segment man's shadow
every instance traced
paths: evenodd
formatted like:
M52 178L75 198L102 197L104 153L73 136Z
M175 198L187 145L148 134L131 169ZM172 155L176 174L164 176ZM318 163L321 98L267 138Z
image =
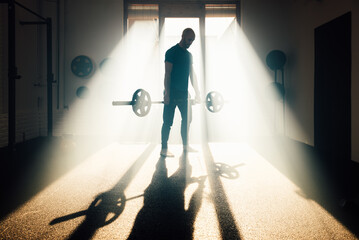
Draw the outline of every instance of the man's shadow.
M188 161L187 157L184 155L180 157L179 168L169 178L165 158L161 157L157 162L155 171L151 182L144 192L144 204L142 208L139 212L134 223L132 230L128 238L129 240L138 239L180 239L182 240L193 239L194 222L201 205L203 193L205 177L191 178L192 168ZM185 209L185 198L184 193L187 187L194 182L199 185L191 197L188 209Z

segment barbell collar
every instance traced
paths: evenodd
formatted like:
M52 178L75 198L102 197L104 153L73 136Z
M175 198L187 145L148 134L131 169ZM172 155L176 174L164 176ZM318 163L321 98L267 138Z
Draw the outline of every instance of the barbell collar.
M163 101L153 101L150 103L155 104L163 104L165 102Z

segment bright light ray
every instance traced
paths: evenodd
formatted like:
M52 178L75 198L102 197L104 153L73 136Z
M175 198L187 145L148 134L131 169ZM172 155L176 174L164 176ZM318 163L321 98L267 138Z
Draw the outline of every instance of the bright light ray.
M106 56L108 60L98 68L91 78L82 81L90 91L85 99L78 98L71 104L68 111L59 124L55 124L54 135L64 136L61 144L55 144L46 151L49 159L62 159L61 155L65 155L66 161L48 164L46 172L49 173L45 182L50 181L53 177L63 174L64 169L69 169L85 159L86 154L90 154L96 149L113 141L136 144L138 143L159 142L160 138L160 131L162 120L161 109L153 106L149 114L141 119L133 113L131 106L112 106L112 101L131 101L133 93L138 89L142 88L149 92L154 101L163 89L163 77L159 78L159 54L158 21L154 20L136 21L132 24L127 33L109 55Z
M131 106L114 107L110 104L115 100L130 101L133 93L137 88L142 88L149 92L153 101L163 100L164 56L166 50L180 41L183 29L187 27L193 28L197 34L197 38L190 49L194 57L194 66L200 86L202 81L200 41L199 32L199 18L189 19L165 19L163 40L161 44L158 35L158 21L149 20L135 21L124 38L109 56L104 68L96 72L87 86L91 92L86 99L79 99L72 104L63 124L59 129L65 129L65 133L70 133L74 135L98 135L111 137L129 142L158 141L162 122L162 105L153 104L149 115L143 118L139 118L133 114ZM199 142L201 138L199 132L201 118L198 111L199 107L194 107L193 123L191 127L190 141ZM179 114L176 114L174 128L171 132L170 143L178 143L180 138L178 129L180 124ZM194 92L190 87L190 93L194 98Z
M227 102L224 106L221 112L217 114L207 114L210 141L234 141L279 135L285 135L286 131L283 120L282 102L271 84L274 82L274 74L265 64L265 60L260 59L254 48L234 17L217 17L213 18L206 18L206 82L207 92L213 90L221 92ZM292 117L291 110L287 106L285 115L292 118L287 118L286 125L291 127L290 132L299 133L303 131L297 121Z
M310 155L297 143L291 142L289 138L277 138L285 135L283 120L282 104L271 85L274 80L273 74L259 57L243 31L234 18L225 18L220 21L216 18L206 18L206 28L211 29L206 32L206 83L207 91L215 90L221 92L227 102L220 113L216 114L207 113L209 142L237 142L242 141L247 142L255 148L273 158L267 160L286 173L289 179L299 179L298 185L315 193L320 196L326 196L327 192L326 186L322 186L314 179L321 178L320 173L317 169L315 156ZM295 119L290 119L290 126L293 132L299 132L303 131ZM291 109L287 107L286 111L290 114ZM306 173L306 177L300 176L301 173Z
M79 99L71 105L70 109L61 128L67 133L75 135L105 136L127 142L158 142L160 138L160 130L162 122L162 105L153 105L149 115L143 118L138 117L132 113L131 106L114 107L110 104L115 100L131 100L133 92L140 87L149 92L153 100L162 100L163 96L164 56L167 49L180 41L182 30L187 27L193 28L196 33L197 38L189 50L193 53L195 69L201 89L203 84L201 43L198 18L166 18L164 24L163 31L158 38L158 21L152 20L135 21L129 29L126 35L109 56L109 60L103 69L99 69L91 79L87 86L90 90L90 95L85 99ZM206 18L206 92L202 94L203 99L207 92L214 90L221 92L227 102L221 112L215 114L207 113L209 141L237 141L265 136L273 136L278 130L276 121L282 117L276 117L276 101L274 95L269 86L273 79L267 68L259 58L234 17L226 18ZM198 106L194 106L193 111L193 120L190 130L190 143L201 143L201 130L204 119ZM171 132L170 143L180 143L180 115L178 111L175 116L174 125ZM189 92L194 96L192 87Z
M179 41L182 31L185 27L193 27L198 37L189 50L193 53L195 68L201 90L203 85L201 42L199 35L199 19L174 19L166 18L163 31L158 38L158 22L153 20L135 21L119 44L108 57L108 62L92 76L87 85L90 91L88 98L76 100L71 106L62 125L58 127L60 133L69 133L76 136L104 136L107 140L112 138L124 142L159 142L162 119L162 105L153 105L150 114L142 119L132 113L131 106L123 107L114 107L110 104L115 100L131 100L133 92L140 87L151 93L152 100L162 100L164 68L164 52ZM227 102L220 114L207 113L209 141L216 142L226 142L222 156L215 159L223 159L236 166L238 160L248 159L248 164L240 176L253 181L265 179L259 175L271 174L267 164L259 171L257 166L265 160L261 156L249 157L235 142L259 137L267 152L275 153L284 169L289 172L295 172L287 159L288 155L294 155L300 160L302 152L294 146L290 147L279 142L266 143L266 137L278 133L277 115L275 95L269 86L273 79L241 29L237 24L236 18L206 18L206 93L213 90L221 92ZM236 185L245 189L255 200L267 198L259 198L255 195L269 190L256 191L246 185L250 181L239 181L235 183L223 180L235 213L238 217L243 211L240 206L250 206L256 211L253 199L240 197L242 193ZM102 155L96 153L96 163L104 163L101 158L116 164L121 171L127 170L131 157L122 155L132 153L127 149L120 149L116 146L117 156L112 152ZM202 142L201 134L203 119L202 112L198 107L194 107L190 136L190 143ZM169 143L180 143L180 115L177 111ZM295 186L281 175L275 174L279 176L276 184L284 183L292 193L289 197L298 198L292 191L298 191ZM103 172L98 176L109 176L108 170L114 179L122 174L104 165L100 165ZM76 168L87 176L98 171L98 166L91 159L86 161L93 171L89 173L86 169ZM81 144L86 147L69 146L79 152L88 150L90 144ZM93 192L88 192L87 200L96 195L98 189L93 186ZM149 181L144 181L142 173L137 176L144 188ZM56 161L59 165L64 164L73 165L70 159L65 162ZM80 182L78 171L70 174ZM208 213L206 212L203 223L207 228ZM59 155L65 153L60 149L51 153ZM305 184L315 184L308 177ZM104 178L104 183L109 187L113 186ZM258 186L265 187L268 182L261 182ZM144 172L150 177L151 172L144 168ZM157 150L151 159L157 160ZM282 210L281 202L277 202L278 209ZM74 154L73 159L76 163L78 154ZM127 231L132 226L127 220ZM268 196L278 197L269 191ZM325 211L315 204L321 213ZM64 197L77 196L63 194ZM255 218L253 226L259 222ZM193 90L190 88L191 95L194 96ZM238 204L238 200L247 202ZM303 166L303 169L308 168L312 166ZM274 179L272 175L266 179ZM81 191L76 192L83 197ZM70 180L69 187L74 183ZM301 199L302 204L308 203ZM181 152L180 145L177 152ZM125 164L116 160L123 160ZM55 174L52 170L48 174ZM217 145L215 149L221 150Z
M152 97L162 86L158 72L159 68L158 53L158 21L148 20L146 21L137 21L133 24L124 38L115 48L109 56L109 60L106 64L104 69L96 72L87 85L90 91L89 96L85 99L79 99L70 106L70 110L66 117L64 124L61 128L74 135L98 135L115 137L127 141L156 141L158 136L151 131L162 121L156 112L151 110L150 114L143 118L139 118L133 114L131 106L117 107L112 106L112 102L117 100L130 101L136 89L142 88L149 92Z
M271 101L274 105L275 101L270 97L272 94L268 89L269 83L273 81L262 62L255 53L251 45L238 25L234 17L230 18L224 18L220 21L216 18L206 18L206 28L219 30L206 31L206 75L207 79L206 84L209 91L215 90L221 92L227 102L220 113L215 115L208 114L210 130L209 136L211 141L225 141L242 140L254 136L263 136L270 135L274 132L273 125L273 114L269 110L273 109L267 106Z
M160 132L162 121L162 105L153 105L150 114L144 118L140 118L133 114L131 106L123 107L114 107L110 104L115 100L131 100L133 92L140 87L151 93L152 100L162 100L163 96L164 56L167 49L180 41L183 28L192 27L196 33L197 38L189 50L193 53L194 61L194 66L200 85L203 85L201 43L198 18L165 18L163 32L158 37L158 21L152 20L135 21L131 26L122 40L109 56L109 64L102 70L96 72L87 85L91 92L87 99L78 99L71 107L62 127L68 133L75 135L87 135L111 137L127 142L158 142L160 138ZM282 116L277 117L275 94L269 87L273 80L272 74L258 56L244 33L234 17L227 18L206 18L206 50L205 54L206 90L202 97L208 92L213 90L221 92L227 102L221 112L215 114L207 113L209 142L219 142L249 140L255 138L273 136L279 132L277 122ZM201 131L204 119L198 106L193 106L193 120L190 130L190 143L200 143L202 138ZM180 115L178 111L175 116L174 125L171 132L170 143L180 143ZM274 144L271 150L282 152L286 151L281 144ZM192 88L190 92L194 96Z

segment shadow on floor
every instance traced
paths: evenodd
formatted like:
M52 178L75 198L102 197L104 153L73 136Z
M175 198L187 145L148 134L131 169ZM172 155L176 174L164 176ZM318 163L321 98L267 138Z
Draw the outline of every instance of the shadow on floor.
M98 229L115 221L122 213L125 207L126 201L130 200L125 198L124 191L136 175L150 155L155 147L155 144L150 144L140 156L136 160L114 187L108 191L99 194L91 204L88 209L57 218L51 221L50 224L51 225L70 220L84 215L85 217L84 221L76 228L68 239L91 239ZM141 197L141 195L136 197Z
M194 221L201 206L205 177L191 178L192 166L187 162L187 157L182 156L179 161L179 167L175 173L169 177L168 176L165 159L161 157L156 165L156 169L151 182L144 192L144 203L143 208L139 211L128 239L130 240L139 239L175 239L188 240L193 239ZM196 190L191 197L188 209L185 209L185 198L184 193L188 185L196 182L198 185Z
M210 150L208 143L202 146L209 180L209 184L211 189L212 197L219 225L219 228L222 239L226 239L237 240L243 239L239 227L236 223L235 218L233 214L224 188L220 176L224 177L234 179L240 176L236 172L235 168L243 164L236 165L231 167L222 163L216 163Z

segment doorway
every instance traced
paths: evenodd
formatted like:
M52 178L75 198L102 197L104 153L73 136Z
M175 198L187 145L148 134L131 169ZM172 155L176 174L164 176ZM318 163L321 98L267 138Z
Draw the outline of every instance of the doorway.
M314 115L314 128L315 146L325 161L325 165L329 167L335 178L344 185L351 157L351 13L347 13L315 29L315 58Z
M224 4L205 2L195 2L191 3L187 2L183 3L171 1L152 2L151 4L139 4L134 1L129 0L125 2L125 28L126 35L133 32L134 21L150 21L158 25L158 31L159 41L157 41L159 48L157 58L152 58L151 62L157 62L156 72L156 80L150 81L148 76L145 83L152 83L156 81L156 84L152 84L151 96L155 99L161 99L163 94L164 59L166 50L173 46L180 41L183 29L190 27L196 32L196 39L188 50L192 53L195 73L196 73L203 100L208 92L215 90L225 95L227 91L232 91L234 74L230 74L234 67L229 72L228 56L234 57L234 48L231 47L236 36L236 32L239 21L239 2L235 1ZM203 132L211 132L206 137L211 136L215 137L228 135L224 132L212 133L214 128L208 131L206 124L197 124L202 127L196 127L196 123L192 121L191 128L191 132L195 129L203 129ZM199 120L205 117L205 122L216 123L216 127L221 121L209 114L205 113L200 117L193 117L193 121ZM194 107L193 111L194 115L200 112L200 107ZM142 41L148 37L141 31L143 37L139 37L138 40ZM194 90L189 86L191 96L194 97ZM200 133L191 136L199 136L193 141L198 142ZM145 87L151 90L151 85ZM220 119L232 119L223 117ZM228 129L232 135L232 129ZM224 57L224 53L229 55Z
M188 50L192 54L193 60L193 68L198 82L200 90L203 85L203 78L202 74L203 70L201 45L200 26L200 19L195 17L177 18L179 17L167 17L162 20L163 24L160 35L161 37L160 46L160 62L164 63L165 59L165 54L168 49L180 42L183 30L187 28L192 28L196 35L195 41L191 45ZM189 134L190 142L196 144L201 143L202 130L201 123L202 118L200 108L192 107L192 114L193 116ZM172 127L170 143L181 143L180 128L180 124L174 124ZM194 90L191 84L189 82L189 88L188 88L191 98L194 98L195 94ZM176 111L174 122L180 123L181 119L178 109ZM164 77L164 64L162 64L161 71L160 75Z

